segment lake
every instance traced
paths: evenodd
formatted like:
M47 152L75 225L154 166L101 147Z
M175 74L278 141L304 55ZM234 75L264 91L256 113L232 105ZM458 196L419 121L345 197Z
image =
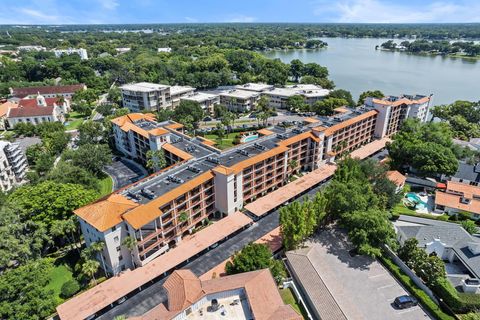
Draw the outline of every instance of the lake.
M375 50L375 46L384 42L389 39L358 39L336 38L320 38L328 43L328 49L308 50L304 49L263 52L265 56L272 58L279 58L284 62L289 62L294 59L299 59L305 63L312 62L328 67L331 79L335 81L336 87L349 90L356 100L361 92L378 89L387 95L410 94L434 94L433 105L450 103L456 100L465 100L476 101L480 100L480 60L472 60L434 56L414 55L406 53Z

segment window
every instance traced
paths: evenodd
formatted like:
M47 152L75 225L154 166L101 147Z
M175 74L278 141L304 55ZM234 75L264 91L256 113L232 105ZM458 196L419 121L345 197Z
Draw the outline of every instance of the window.
M119 261L122 261L123 259L123 257L120 253L119 257Z
M115 226L111 228L111 230L113 233L116 229L116 226Z
M119 237L117 236L115 236L114 239L115 242L118 242L119 241Z
M116 247L117 252L120 252L121 251L121 247L119 246Z

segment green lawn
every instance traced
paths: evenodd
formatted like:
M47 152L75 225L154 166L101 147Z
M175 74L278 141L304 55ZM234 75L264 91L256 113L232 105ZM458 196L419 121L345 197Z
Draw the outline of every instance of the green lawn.
M304 319L308 319L307 313L303 306L297 302L296 298L293 293L291 288L286 288L279 290L281 296L284 303L287 304L291 305L298 313L302 315Z
M69 115L68 123L66 126L66 130L71 130L76 129L83 123L84 119L83 115L82 115L77 112L73 111L74 112L70 112Z
M396 205L392 210L393 213L411 215L415 215L416 213L415 211L406 207L405 206L402 202L402 201Z
M112 178L108 175L105 176L105 177L99 180L100 188L100 193L101 197L105 196L109 194L113 191L113 182Z
M54 295L57 299L59 304L64 301L60 296L61 288L64 283L68 281L73 279L73 275L71 270L69 266L64 263L59 263L58 265L56 262L54 267L51 271L49 277L50 275L50 280L49 284L45 288L45 290L54 290Z
M240 134L241 133L230 133L226 135L225 135L223 139L219 140L217 135L215 134L209 134L205 135L205 138L215 141L217 144L214 146L221 150L229 148L233 146L233 142L236 136Z

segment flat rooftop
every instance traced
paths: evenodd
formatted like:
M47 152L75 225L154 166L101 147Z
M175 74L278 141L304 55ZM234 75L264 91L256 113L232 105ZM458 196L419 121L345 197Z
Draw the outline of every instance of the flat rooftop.
M145 92L149 92L159 90L161 90L170 87L167 85L158 84L152 83L144 82L141 82L137 83L127 84L120 87L123 90L134 91Z
M218 96L218 94L205 93L201 92L198 92L190 96L184 97L182 97L182 99L187 100L199 102L202 102L217 98Z
M272 85L267 84L263 83L247 83L245 84L235 86L236 89L245 90L251 91L260 92L272 89L275 87Z
M172 96L175 95L183 94L189 92L191 92L195 90L195 88L190 86L171 86L170 89L170 93Z
M234 90L230 90L221 92L220 95L220 96L224 96L229 97L243 99L248 99L250 98L259 96L259 93L257 92L245 90L241 90L235 89Z
M186 319L191 320L223 320L227 319L238 320L248 320L253 319L252 313L250 312L249 305L247 299L242 299L240 295L237 295L222 299L218 299L218 303L222 306L217 311L213 312L207 310L208 302L204 304L205 305L195 312L188 315Z

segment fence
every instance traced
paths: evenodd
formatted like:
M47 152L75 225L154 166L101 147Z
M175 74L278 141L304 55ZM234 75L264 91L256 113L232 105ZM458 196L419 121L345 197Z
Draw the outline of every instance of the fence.
M439 305L439 301L438 300L433 293L423 282L390 248L386 245L384 247L386 252L388 255L399 268L409 276L418 287L422 290L438 305Z

